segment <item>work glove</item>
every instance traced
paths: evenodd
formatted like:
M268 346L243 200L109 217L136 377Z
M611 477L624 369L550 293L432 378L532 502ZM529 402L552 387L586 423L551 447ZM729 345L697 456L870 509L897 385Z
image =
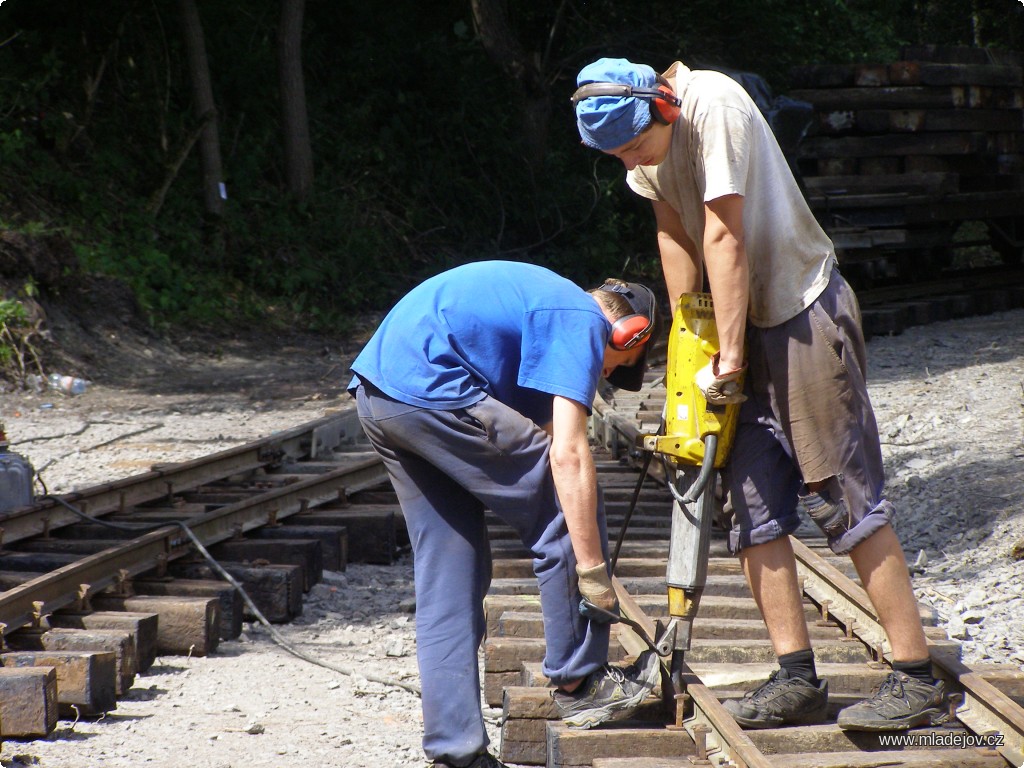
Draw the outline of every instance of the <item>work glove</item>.
M595 566L585 569L577 566L577 570L579 589L585 603L589 603L604 612L618 616L619 606L607 569L607 565L603 562Z
M697 373L695 379L697 385L704 395L708 403L714 405L724 405L734 403L741 403L747 399L742 390L742 385L739 380L743 374L744 368L722 375L717 373L717 356Z

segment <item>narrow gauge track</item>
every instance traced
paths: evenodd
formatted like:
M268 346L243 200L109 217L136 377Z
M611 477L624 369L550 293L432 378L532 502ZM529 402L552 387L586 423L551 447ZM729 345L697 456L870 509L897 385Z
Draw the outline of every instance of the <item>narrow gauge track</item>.
M353 412L346 411L237 448L55 498L0 516L0 634L5 644L1 678L0 736L31 738L53 730L57 717L106 712L157 653L215 653L217 640L237 636L245 610L235 594L201 561L180 521L245 585L272 621L286 621L301 612L301 594L317 581L319 567L343 568L348 559L390 563L402 528L382 466L364 444ZM735 560L727 556L721 537L713 541L708 583L694 631L685 698L667 704L652 697L633 720L590 731L569 731L559 724L541 674L542 627L529 556L497 519L491 525L495 575L487 601L488 633L484 654L485 699L503 710L501 757L517 765L665 768L695 765L736 766L1020 766L1024 761L1024 676L1014 667L967 668L959 659L959 648L934 626L928 628L934 663L952 690L948 723L914 732L915 745L884 746L877 735L841 733L834 725L743 732L719 704L762 680L774 665L766 633ZM888 645L863 590L852 580L847 558L833 558L814 531L801 529L794 542L821 672L830 679L834 710L869 693L885 674ZM612 536L616 534L638 479L636 434L655 430L664 401L663 370L653 369L641 394L623 393L594 405L593 434ZM664 581L671 499L654 472L644 487L616 572L635 606L649 617L648 635L667 608ZM909 316L931 320L1022 305L1019 282L1004 275L954 286L925 287L888 297L867 295L865 315L877 310L908 316L907 299L917 306ZM644 649L638 637L619 626L612 646L615 659L629 658ZM984 749L978 736L995 736ZM935 618L923 609L926 625Z

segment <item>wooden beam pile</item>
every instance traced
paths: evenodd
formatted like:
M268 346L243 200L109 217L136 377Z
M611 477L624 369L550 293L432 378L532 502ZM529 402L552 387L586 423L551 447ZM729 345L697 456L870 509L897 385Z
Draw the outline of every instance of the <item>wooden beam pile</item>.
M945 266L952 254L953 236L963 221L985 221L993 247L1011 262L1017 263L1024 234L1024 83L1020 55L978 48L922 46L905 49L900 60L888 64L812 65L794 70L792 97L814 105L814 121L798 152L797 163L813 210L834 240L842 262L876 257L879 252L903 253L901 268Z

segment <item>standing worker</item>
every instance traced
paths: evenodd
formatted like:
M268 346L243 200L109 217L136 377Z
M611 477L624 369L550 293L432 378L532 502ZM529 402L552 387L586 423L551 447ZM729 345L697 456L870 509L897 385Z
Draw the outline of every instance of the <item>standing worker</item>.
M843 729L877 731L904 729L925 724L943 710L944 688L932 677L928 648L900 543L892 527L893 505L883 496L884 472L878 431L865 383L866 353L857 300L838 269L833 244L815 220L764 117L740 85L720 72L691 70L677 61L663 74L623 59L604 58L582 68L573 100L582 143L622 160L631 190L652 201L664 274L673 307L682 293L701 291L706 268L720 343L720 354L696 379L710 403L742 402L731 458L722 475L734 518L728 546L737 555L768 629L780 667L761 686L725 706L742 727L759 728L823 721L827 711L827 682L817 677L789 535L799 527L798 502L823 531L834 553L849 554L890 638L894 669L872 697L841 710L837 722ZM736 381L747 367L743 392Z
M628 667L608 666L609 625L587 620L579 611L582 596L607 612L619 609L608 572L607 535L586 425L600 376L621 389L640 390L655 319L654 293L640 284L609 281L589 293L544 267L492 260L457 267L425 281L399 301L353 363L352 390L364 431L386 466L402 508L414 552L417 654L421 680L425 754L436 768L503 768L490 753L482 713L477 653L485 631L483 604L491 579L491 556L484 513L489 509L513 527L531 553L539 584L546 644L543 672L556 688L553 697L567 725L583 728L630 713L652 690L659 677L658 657L649 651Z

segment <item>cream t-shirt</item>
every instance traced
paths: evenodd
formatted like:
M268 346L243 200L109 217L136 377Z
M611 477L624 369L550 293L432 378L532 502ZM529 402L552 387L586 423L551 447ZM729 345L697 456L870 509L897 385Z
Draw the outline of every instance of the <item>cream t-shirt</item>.
M771 130L758 109L738 83L722 73L704 70L692 71L677 61L665 74L682 101L680 118L674 123L669 154L660 165L635 167L626 177L631 189L645 198L667 202L678 213L689 237L693 240L702 259L705 222L705 203L729 194L738 194L744 197L744 237L750 272L749 321L758 327L771 327L786 321L810 305L825 288L836 259L833 244L812 215Z

